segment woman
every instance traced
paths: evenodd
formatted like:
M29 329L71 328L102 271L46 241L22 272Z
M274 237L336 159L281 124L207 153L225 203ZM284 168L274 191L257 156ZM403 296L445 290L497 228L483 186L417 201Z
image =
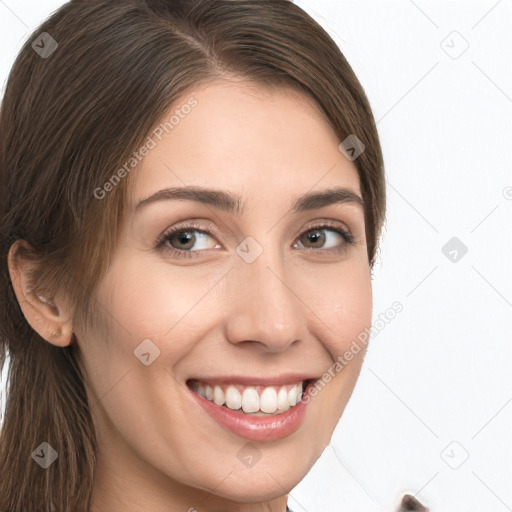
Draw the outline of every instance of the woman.
M147 1L71 0L34 32L19 54L8 81L0 115L1 255L0 362L10 355L9 386L0 441L0 510L5 512L38 511L280 511L287 510L287 493L303 478L325 448L353 392L367 347L342 365L338 358L372 321L371 274L385 213L385 183L382 154L369 102L349 65L325 30L289 0ZM422 510L411 496L404 499L400 510Z

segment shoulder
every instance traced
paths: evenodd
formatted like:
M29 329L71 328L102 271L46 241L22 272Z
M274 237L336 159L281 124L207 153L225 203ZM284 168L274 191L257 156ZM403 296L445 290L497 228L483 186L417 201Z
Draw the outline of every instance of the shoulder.
M410 494L404 494L397 512L429 512L429 509L422 505L419 500Z
M429 509L422 505L418 499L413 496L409 494L404 494L398 509L397 508L396 512L429 512ZM286 512L293 512L287 505Z

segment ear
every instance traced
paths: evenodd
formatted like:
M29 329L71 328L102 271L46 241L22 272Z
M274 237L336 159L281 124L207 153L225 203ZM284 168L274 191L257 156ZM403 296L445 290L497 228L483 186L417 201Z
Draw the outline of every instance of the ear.
M54 345L62 347L70 345L73 341L73 333L70 306L64 298L47 298L44 293L38 293L31 285L29 272L34 270L35 263L22 255L18 250L21 245L30 248L29 244L22 240L18 240L11 247L8 254L8 267L11 280L16 296L26 320L41 337Z

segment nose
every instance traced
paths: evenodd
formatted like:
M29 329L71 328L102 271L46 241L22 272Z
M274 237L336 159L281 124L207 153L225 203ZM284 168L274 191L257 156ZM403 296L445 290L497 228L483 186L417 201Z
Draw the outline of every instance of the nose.
M227 276L228 282L226 289L227 298L226 319L226 337L233 344L251 344L259 347L265 352L282 352L307 337L307 317L304 304L295 292L291 269L285 269L279 251L267 249L255 260L249 263L242 259L236 261L235 266Z

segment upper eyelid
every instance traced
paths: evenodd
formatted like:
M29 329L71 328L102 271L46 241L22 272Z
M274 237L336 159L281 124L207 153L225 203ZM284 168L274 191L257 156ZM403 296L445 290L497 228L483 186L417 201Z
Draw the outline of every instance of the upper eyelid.
M348 227L346 223L338 220L328 219L318 219L306 224L306 226L303 226L297 230L294 236L295 237L302 233L318 227L325 227L333 229L343 229L348 233L352 235L352 230Z

